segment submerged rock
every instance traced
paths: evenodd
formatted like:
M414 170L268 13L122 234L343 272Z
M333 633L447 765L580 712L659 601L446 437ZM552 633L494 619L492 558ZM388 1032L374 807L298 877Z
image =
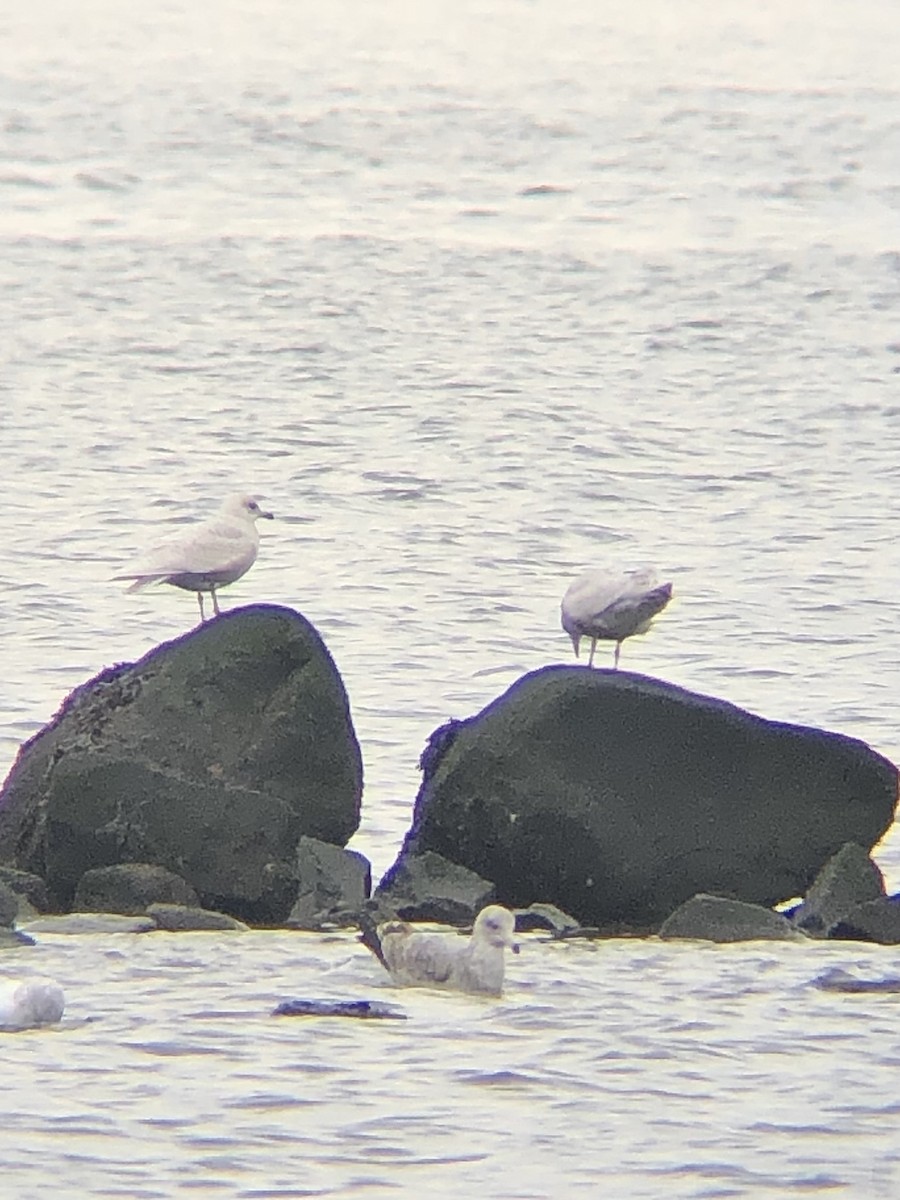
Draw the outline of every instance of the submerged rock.
M136 861L161 866L186 879L204 905L258 923L282 923L295 899L294 855L302 834L343 846L358 827L362 781L361 758L342 681L319 635L303 617L287 608L259 605L229 612L154 650L135 664L113 667L73 692L50 724L22 748L0 796L0 859L45 878L58 908L70 908L79 879L91 869Z
M900 978L892 977L873 979L861 979L841 968L834 967L828 970L812 981L813 985L822 990L850 993L895 993L900 992Z
M724 702L629 672L557 666L527 674L478 715L444 729L432 740L410 832L377 897L410 865L430 850L492 882L502 903L521 908L536 900L556 904L582 923L610 931L652 932L683 902L698 893L712 893L767 907L803 894L827 861L849 840L869 849L891 825L897 798L897 768L858 739L764 719Z
M28 933L71 935L96 934L129 934L150 932L158 928L153 918L145 915L130 916L119 914L95 913L74 913L55 915L45 915L27 923L26 928Z
M272 1012L273 1016L341 1017L363 1019L407 1019L405 1013L385 1003L365 1000L345 1001L295 999L281 1003Z
M159 929L171 932L229 931L244 932L250 930L247 925L226 914L192 906L159 902L151 904L146 908L146 915L154 920Z

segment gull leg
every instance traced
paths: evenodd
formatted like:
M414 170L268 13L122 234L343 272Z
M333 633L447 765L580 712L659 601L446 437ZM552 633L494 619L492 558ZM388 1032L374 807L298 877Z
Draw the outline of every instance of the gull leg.
M220 611L216 595L215 587L211 587L210 591L215 615L220 615Z
M620 650L621 646L621 641L616 642L614 657L614 669L618 668Z
M198 591L197 596L200 610L201 622L202 624L205 620L204 607L203 605L202 592Z
M597 643L597 638L592 638L590 654L589 655L588 666L592 667Z

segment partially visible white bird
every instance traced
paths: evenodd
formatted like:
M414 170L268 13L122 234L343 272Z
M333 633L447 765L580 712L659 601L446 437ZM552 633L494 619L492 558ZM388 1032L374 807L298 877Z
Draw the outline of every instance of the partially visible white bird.
M273 514L262 510L254 496L239 494L228 498L214 516L160 543L147 556L113 578L134 580L128 592L139 591L155 583L166 583L197 593L202 623L204 619L203 592L210 592L215 615L220 613L216 590L234 582L247 572L256 559L260 540L256 522L258 518L273 519Z
M380 950L366 940L367 945L378 955L395 983L402 986L432 987L497 996L501 995L504 978L504 950L509 947L515 954L519 951L514 939L515 917L511 911L500 905L492 905L483 909L476 918L471 937L464 939L455 934L416 931L406 922L392 921L379 926L377 932Z
M570 636L577 657L581 638L586 637L592 639L588 665L592 666L598 639L615 641L614 667L618 667L621 644L627 637L647 632L654 618L669 602L672 596L671 582L660 584L653 569L643 568L626 572L614 572L600 569L586 572L571 584L564 595L561 606L562 627Z
M25 1029L57 1023L62 1017L65 1005L64 994L60 985L53 980L41 977L0 980L0 1027L11 1029Z

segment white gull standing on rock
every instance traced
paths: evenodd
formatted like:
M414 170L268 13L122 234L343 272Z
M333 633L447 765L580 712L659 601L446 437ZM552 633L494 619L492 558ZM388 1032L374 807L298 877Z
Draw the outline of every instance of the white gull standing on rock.
M127 592L139 591L155 583L165 583L197 593L202 623L205 618L202 595L210 592L215 615L220 613L216 593L217 589L234 582L247 572L256 559L260 540L256 522L259 518L272 519L274 514L262 510L254 496L239 494L228 498L215 515L200 524L191 527L159 544L148 556L112 578L134 580Z
M504 952L506 948L519 952L514 940L515 918L511 911L499 905L492 905L483 909L476 918L471 937L464 939L455 934L417 931L404 922L392 921L378 927L377 933L380 950L366 939L366 944L376 953L396 984L403 986L435 987L476 994L499 996L502 991L504 976Z
M656 572L647 567L638 570L622 572L603 570L588 571L579 577L569 586L562 600L561 611L562 628L570 635L577 657L581 637L592 639L588 665L592 667L597 640L615 640L614 667L618 667L621 644L627 637L647 632L654 617L671 601L672 583L658 584Z
M57 1023L62 1017L65 1005L63 990L54 980L40 977L0 980L0 1027L8 1029L25 1029Z

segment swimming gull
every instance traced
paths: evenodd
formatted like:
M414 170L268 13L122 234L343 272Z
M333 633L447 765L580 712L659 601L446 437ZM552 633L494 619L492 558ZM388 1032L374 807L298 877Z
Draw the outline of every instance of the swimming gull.
M210 592L215 615L220 613L216 592L220 588L236 581L248 571L256 559L260 540L256 522L258 518L272 519L274 514L262 510L254 496L239 494L228 497L215 515L159 544L148 556L112 578L134 580L128 592L138 591L156 583L167 583L183 589L197 592L202 623L205 619L202 593Z
M403 921L390 921L377 928L379 948L366 940L366 944L376 953L396 984L403 986L433 987L496 996L501 994L504 977L504 949L519 952L514 940L515 918L511 911L501 905L492 905L483 909L476 918L471 937L464 939L455 934L417 931Z
M615 640L614 667L618 667L621 644L627 637L647 632L654 617L671 601L672 583L658 584L656 572L647 568L632 571L620 572L597 570L586 572L572 583L564 595L561 607L562 627L570 636L577 657L581 637L591 638L591 646L588 665L592 667L597 640Z
M0 1026L9 1029L25 1029L57 1023L62 1017L65 1004L63 991L59 984L49 978L32 977L24 979L0 980Z

